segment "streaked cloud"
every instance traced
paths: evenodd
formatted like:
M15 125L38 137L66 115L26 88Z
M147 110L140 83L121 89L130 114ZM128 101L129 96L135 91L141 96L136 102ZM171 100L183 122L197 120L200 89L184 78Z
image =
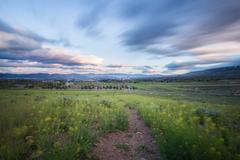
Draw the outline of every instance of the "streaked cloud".
M123 44L133 49L138 49L143 50L150 49L154 45L159 44L160 46L169 44L169 49L184 50L205 45L211 43L220 42L233 39L239 41L239 35L234 36L229 32L238 32L234 27L239 28L240 12L239 10L240 4L237 0L231 0L227 3L223 0L215 0L209 1L205 0L201 1L191 1L187 0L181 1L174 0L170 1L156 1L152 0L148 1L142 1L130 2L125 7L128 12L124 13L124 18L133 20L140 19L136 26L122 35L123 39ZM138 10L137 14L132 13L131 10ZM221 39L217 39L219 33L223 36ZM160 49L158 54L164 54ZM151 49L155 49L156 54L156 47Z
M107 65L106 67L111 68L117 68L130 67L128 64L109 64L111 65Z
M40 2L36 1L32 3L24 3L20 0L19 1L11 0L6 6L2 5L0 20L0 70L6 72L8 68L10 72L23 72L32 69L37 72L92 73L145 73L149 74L166 73L182 73L220 66L239 65L240 53L240 5L239 0L203 0L199 1L185 0L140 0L136 1L126 0L94 0L88 1L82 0L78 1L72 0L68 1L50 2L46 0ZM7 23L3 20L8 20L17 24ZM16 9L16 13L10 12ZM21 28L18 24L22 24Z
M127 48L129 52L142 52L151 55L160 60L169 57L173 59L177 59L182 56L187 56L192 57L194 64L191 62L187 62L188 66L188 70L193 70L195 64L199 66L210 66L214 63L217 64L232 60L227 57L240 55L239 47L240 37L240 3L236 0L229 0L227 3L223 0L214 0L210 1L206 0L200 1L194 1L186 0L180 1L176 0L166 1L147 0L133 1L124 0L120 1L117 0L109 4L109 1L94 1L94 6L86 18L88 23L84 27L96 26L109 16L131 24L124 32L120 31L119 38L123 47ZM122 66L113 65L112 67L121 68ZM92 21L88 16L90 15L93 19ZM104 7L101 7L104 2ZM115 14L108 14L106 13L113 13Z
M90 54L86 55L81 54L79 51L74 51L63 47L53 46L58 40L49 40L38 35L27 31L22 31L15 29L9 25L1 21L0 22L0 59L19 60L24 60L44 63L45 64L52 64L75 65L97 65L103 63L103 59L96 56Z
M111 64L113 65L108 65L105 67L109 68L118 69L122 68L126 68L134 71L137 72L137 71L141 73L148 74L160 73L160 72L157 67L158 66L154 66L142 65L144 66L137 65L139 66L135 65L121 64Z
M103 63L103 59L93 55L83 55L78 51L74 51L68 50L64 48L58 47L44 47L44 45L41 49L32 51L31 57L29 57L34 59L32 60L39 61L45 63L55 64L53 63L68 65L97 65Z

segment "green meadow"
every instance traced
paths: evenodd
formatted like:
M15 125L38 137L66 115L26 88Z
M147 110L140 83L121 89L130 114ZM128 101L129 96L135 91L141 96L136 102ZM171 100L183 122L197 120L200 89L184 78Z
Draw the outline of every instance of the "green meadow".
M0 95L0 159L6 160L19 159L45 159L49 160L56 159L64 160L87 159L94 159L89 153L96 142L97 138L105 134L113 132L123 131L128 128L128 118L126 110L128 108L137 110L140 116L149 128L158 145L160 154L162 158L171 160L180 159L188 160L192 159L201 160L209 159L220 160L240 160L240 111L238 98L233 96L228 96L229 86L225 91L223 95L216 95L215 91L219 89L219 86L211 88L206 91L206 85L194 84L185 83L185 85L177 83L168 84L143 82L134 84L138 89L133 91L102 90L96 91L62 90L30 90L32 89L1 90Z

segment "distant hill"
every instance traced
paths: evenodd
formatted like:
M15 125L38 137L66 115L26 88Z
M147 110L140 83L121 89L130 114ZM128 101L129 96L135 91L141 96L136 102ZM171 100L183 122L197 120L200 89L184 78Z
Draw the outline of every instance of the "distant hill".
M210 78L227 79L240 79L240 66L232 66L230 67L226 67L210 69L201 71L192 72L185 74L179 76L179 77L188 78Z
M200 71L192 72L185 74L180 75L164 76L157 74L157 75L135 74L124 74L118 73L114 74L47 74L43 73L29 74L18 74L0 73L0 78L3 79L27 79L48 80L80 80L82 81L112 79L139 79L148 80L169 79L240 79L240 66L234 66L232 67L227 67L217 68Z
M201 71L197 71L179 75L172 75L156 77L148 77L138 78L138 81L175 81L194 80L215 80L240 79L240 66L232 66L230 67L226 67L210 69L205 70Z

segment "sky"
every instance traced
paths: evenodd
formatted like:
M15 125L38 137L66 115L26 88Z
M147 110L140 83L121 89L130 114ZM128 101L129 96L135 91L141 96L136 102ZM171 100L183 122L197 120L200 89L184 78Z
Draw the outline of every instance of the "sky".
M69 74L73 73L80 74L87 74L91 73L98 74L116 73L147 74L161 74L166 75L179 74L211 68L240 65L240 0L234 0L134 0L24 0L1 0L0 5L0 73L32 73Z

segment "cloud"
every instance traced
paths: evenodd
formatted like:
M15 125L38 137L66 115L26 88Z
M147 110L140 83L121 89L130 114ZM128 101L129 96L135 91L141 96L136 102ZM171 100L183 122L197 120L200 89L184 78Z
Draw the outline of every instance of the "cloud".
M138 70L148 69L152 69L153 67L146 65L136 65L122 64L109 64L111 65L106 65L107 68L132 68Z
M0 52L17 51L29 51L40 48L42 42L51 42L52 40L47 39L38 35L33 33L33 32L21 29L18 29L11 26L0 19Z
M221 42L223 43L218 43L202 46L197 47L187 50L193 54L194 56L194 60L188 61L190 60L184 61L175 61L168 64L165 67L167 71L179 71L184 70L191 71L207 69L212 67L216 67L235 66L240 65L240 42Z
M155 74L159 73L159 71L154 69L146 69L141 71L143 72L141 73L146 74Z
M30 58L31 58L36 61L40 61L40 62L52 64L57 63L55 64L74 65L89 65L89 64L93 65L97 65L102 64L103 60L102 58L97 57L93 55L83 55L77 51L71 51L64 48L58 47L44 47L41 49L32 51L31 53L32 53Z
M22 28L21 29L19 28L13 27L2 20L0 18L0 31L3 32L11 34L13 34L23 37L34 40L40 42L54 42L54 40L45 38L30 31Z
M167 69L168 70L193 70L197 68L197 66L199 66L204 65L202 66L211 65L217 65L220 63L211 63L204 61L187 61L185 62L174 62L170 63L165 66Z
M40 48L41 46L41 44L37 41L28 37L25 37L21 35L13 33L9 33L0 31L0 51L29 51Z
M81 29L85 30L88 35L92 36L96 35L95 36L100 34L100 32L98 28L97 29L97 25L99 22L99 18L100 20L99 16L101 15L97 14L95 14L97 13L93 11L89 13L83 17L79 19L76 23L77 27Z
M39 62L35 62L26 60L12 60L4 59L0 59L0 67L19 67L26 68L30 67L45 68L55 68L63 66L59 64L44 64Z
M124 22L127 26L123 30L119 30L119 37L122 46L127 48L130 51L141 52L162 57L174 57L184 55L188 55L195 56L195 52L191 52L192 49L203 46L218 43L233 41L240 42L240 3L236 0L229 0L226 4L226 0L203 0L199 1L185 0L173 0L167 1L145 0L134 1L124 0L116 0L114 1L104 0L98 1L91 1L90 5L86 5L85 7L87 11L79 18L77 24L79 28L96 32L100 32L98 27L101 22L109 18Z
M162 2L153 0L147 1L141 0L140 2L136 1L129 2L122 8L125 8L123 15L124 19L138 20L137 24L131 29L130 29L121 35L123 45L133 50L141 51L153 54L157 54L165 56L177 56L182 54L186 54L186 50L205 45L228 41L240 41L239 31L240 21L240 3L236 0L229 0L227 4L224 0L215 0L209 1L205 0L201 1L192 1L186 0L182 1L174 0ZM160 49L167 45L164 49ZM187 53L191 55L191 52Z
M231 66L239 66L240 64L240 57L235 58L237 59L226 60L228 61L221 59L223 60L211 60L205 61L207 60L201 60L187 61L177 62L177 61L169 63L170 64L165 65L165 73L182 73L182 71L186 72L193 71L203 70L211 68Z
M83 55L78 51L74 51L61 47L55 46L55 42L56 43L60 42L56 40L49 40L45 38L28 31L19 30L14 28L0 20L0 59L17 60L24 60L38 62L46 64L51 64L74 65L98 65L102 63L103 59L93 55ZM46 43L49 44L51 45L46 45Z
M221 30L217 28L216 29L214 32L209 32L212 30L205 30L205 34L204 32L199 32L200 29L196 29L196 31L192 31L189 35L181 36L181 42L179 39L179 41L175 43L175 47L176 47L180 50L187 50L203 46L217 43L232 42L240 42L240 18L239 16L239 21L229 25L230 26L225 26L225 28L221 27L222 28ZM208 27L207 24L206 27Z
M240 42L224 42L222 43L218 43L202 46L198 47L188 50L190 52L194 55L195 59L206 63L219 63L230 64L234 61L238 59L240 59Z
M119 64L113 65L74 65L54 64L49 64L38 62L26 60L16 60L0 59L0 68L1 68L0 72L4 73L8 72L9 73L52 73L69 74L73 73L77 74L102 73L102 74L107 73L137 73L152 74L159 73L156 68L154 68L150 66L145 66L117 65ZM117 68L114 66L122 66L121 68Z
M93 0L90 2L84 2L84 0L82 4L85 6L85 12L83 12L81 16L80 15L76 22L76 25L79 29L84 30L87 35L92 36L99 36L101 33L100 29L98 27L99 23L107 16L105 15L108 10L108 8L113 2L114 1L106 0Z
M81 53L67 50L68 49L53 47L49 48L41 47L43 48L33 50L31 51L22 51L16 50L18 51L7 51L1 52L0 57L0 59L20 60L26 60L44 63L47 64L54 64L73 65L97 65L102 64L103 60L102 58L97 57L93 55L81 55Z
M90 1L80 0L81 4L80 13L75 25L81 30L89 35L99 35L102 33L107 36L100 43L94 44L90 50L103 49L102 51L111 51L107 54L117 48L116 54L123 51L123 56L127 55L124 51L146 54L142 58L149 56L154 56L154 64L158 60L164 64L168 61L173 62L166 65L166 70L193 70L219 64L238 64L237 60L240 55L240 14L240 5L239 0L205 0L198 1L188 0L140 0L136 1L124 0L92 0ZM85 70L104 72L125 72L148 73L157 71L158 68L143 65L149 61L135 60L141 63L140 65L118 64L103 65L103 59L93 55L86 55L79 51L77 47L73 48L66 40L55 40L49 39L30 31L10 25L0 19L0 59L4 60L19 61L23 62L16 64L10 63L14 66L39 66L51 68L54 64L58 68L80 72ZM182 59L187 58L193 61L174 61L179 58ZM114 46L101 46L106 42L111 42ZM89 42L85 41L86 47L89 47ZM73 42L76 39L74 34Z
M131 67L137 70L144 70L153 69L153 67L145 65L143 66L133 66Z
M129 65L125 64L109 64L111 65L107 65L106 67L111 68L118 68L131 67Z
M174 34L174 28L175 26L169 22L159 22L159 24L157 23L146 23L139 28L134 29L127 32L122 35L123 38L122 43L127 46L131 47L133 49L144 49L148 47L146 46L152 45L158 43L158 40L166 36L170 36Z
M1 72L8 71L12 73L24 73L25 70L27 74L28 73L64 73L62 74L69 73L89 73L104 72L104 69L99 65L83 65L85 66L73 65L72 66L61 64L48 64L39 62L24 60L14 60L0 59L0 64Z
M130 49L129 51L148 53L156 58L167 58L165 57L176 58L182 56L188 56L193 61L173 62L165 66L166 72L171 71L176 71L176 73L184 73L189 71L205 69L210 67L234 65L239 65L239 61L235 59L240 59L240 3L236 0L231 0L227 3L223 0L215 0L209 1L205 0L201 1L191 1L187 0L181 1L174 0L168 1L156 1L152 0L148 1L142 0L138 2L131 1L124 6L123 14L123 19L135 22L137 24L128 30L120 36L122 40L123 45Z
M144 73L151 74L157 73L160 71L158 71L154 68L156 67L145 65L141 66L132 66L131 68L137 71L141 71L139 72L146 74Z
M112 65L108 65L107 64L106 69L110 68L111 69L115 69L116 71L122 69L128 70L130 73L130 71L134 73L136 73L137 72L150 74L159 73L159 71L155 68L157 67L145 65L140 66L142 65L137 65L121 64L110 64Z

